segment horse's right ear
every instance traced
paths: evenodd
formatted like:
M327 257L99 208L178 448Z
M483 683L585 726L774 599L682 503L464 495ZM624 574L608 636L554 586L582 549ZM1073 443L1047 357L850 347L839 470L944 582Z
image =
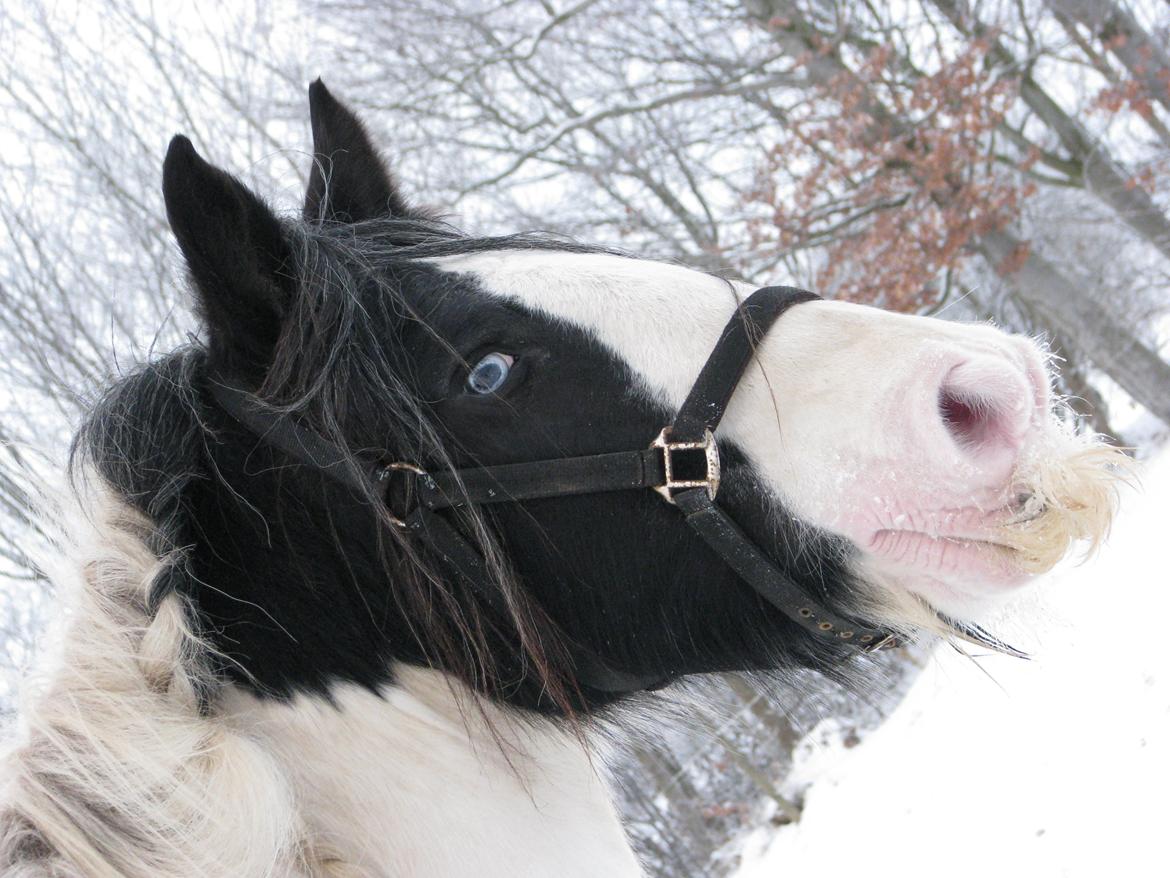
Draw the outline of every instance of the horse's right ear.
M269 362L280 332L282 319L290 311L296 287L291 251L280 221L269 208L237 179L204 161L187 138L179 135L172 139L163 166L163 190L168 219L188 266L198 299L198 309L209 333L209 343L213 360L229 360L218 364L262 371Z
M408 216L411 212L358 117L332 95L321 80L317 79L308 87L314 154L304 208L304 218L311 223L324 221L346 223L395 216Z

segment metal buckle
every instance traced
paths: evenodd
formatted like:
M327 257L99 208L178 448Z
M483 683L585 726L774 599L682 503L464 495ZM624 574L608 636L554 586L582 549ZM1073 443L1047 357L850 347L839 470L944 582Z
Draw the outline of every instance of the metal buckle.
M378 482L385 482L394 471L404 471L423 476L427 475L425 470L409 462L398 461L386 464L378 471ZM410 527L406 521L394 515L389 510L389 505L387 500L387 515L392 524L403 529Z
M710 499L714 500L718 491L720 480L720 459L718 450L713 434L710 430L705 430L702 441L675 442L668 439L670 427L664 427L650 446L662 449L663 455L665 481L663 485L653 487L667 502L674 504L673 490L681 489L705 487ZM675 480L674 475L674 462L672 458L673 453L679 451L696 451L703 450L706 463L705 477L700 480Z

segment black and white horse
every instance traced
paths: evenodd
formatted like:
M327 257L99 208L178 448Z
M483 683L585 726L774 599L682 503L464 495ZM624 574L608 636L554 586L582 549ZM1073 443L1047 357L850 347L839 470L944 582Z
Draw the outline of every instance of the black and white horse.
M533 236L469 238L408 205L353 115L316 82L310 90L315 159L302 218L279 218L255 195L176 136L163 165L167 214L186 262L205 340L151 363L115 385L98 404L77 438L73 469L78 511L66 516L53 576L68 604L60 647L29 700L0 776L0 871L7 876L615 876L639 874L588 747L594 720L660 682L712 671L810 668L838 675L860 650L853 633L829 622L830 637L766 596L692 528L680 510L651 490L611 490L497 503L455 502L430 513L479 571L479 586L454 572L444 546L398 525L408 469L386 470L391 489L366 478L370 461L410 463L463 490L453 471L645 449L675 415L750 289L696 271ZM717 504L778 576L826 615L875 629L951 633L1068 551L1074 540L1100 537L1112 513L1112 452L1069 435L1053 414L1044 355L1033 342L983 325L961 325L829 301L801 301L760 335L716 434L723 469ZM592 661L633 684L612 685L585 671ZM253 419L231 407L244 395Z

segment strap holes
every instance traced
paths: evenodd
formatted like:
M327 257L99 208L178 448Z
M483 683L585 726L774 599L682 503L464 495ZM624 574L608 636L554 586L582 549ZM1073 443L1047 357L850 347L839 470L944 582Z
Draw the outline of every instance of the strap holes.
M870 643L873 639L873 635L865 634L860 637L859 641L863 643Z
M798 611L799 615L804 618L808 618L812 616L812 610L808 608L800 608Z
M848 640L854 636L854 631L843 631L838 633L839 638Z
M828 622L823 622L818 625L819 629L823 631L829 631L833 630L833 625Z

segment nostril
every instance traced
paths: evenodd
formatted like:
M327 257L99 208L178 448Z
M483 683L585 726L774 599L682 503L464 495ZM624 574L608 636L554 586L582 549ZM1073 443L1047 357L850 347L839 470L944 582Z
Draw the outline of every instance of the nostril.
M945 387L939 391L938 407L940 415L953 439L960 445L971 450L977 450L996 440L1000 432L996 423L998 419L988 400L959 394Z
M951 369L944 378L938 391L937 402L938 414L952 440L967 452L982 455L992 451L1018 448L1027 431L1033 396L1027 377L1016 366L994 358L980 358L969 360Z

